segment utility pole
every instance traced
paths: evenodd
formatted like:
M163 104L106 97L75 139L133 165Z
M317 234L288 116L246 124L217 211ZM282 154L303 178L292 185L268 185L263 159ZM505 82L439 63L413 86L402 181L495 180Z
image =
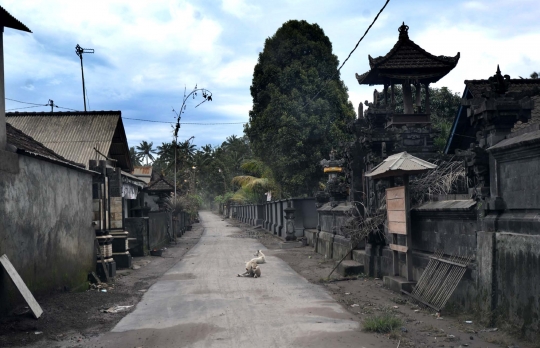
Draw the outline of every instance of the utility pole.
M76 49L76 53L80 58L81 63L82 83L83 92L84 108L85 112L87 111L86 104L86 94L84 77L83 62L83 53L94 53L94 49L87 49L83 48L78 44L77 43Z
M50 99L49 100L47 105L51 107L51 114L53 111L54 105L54 101Z

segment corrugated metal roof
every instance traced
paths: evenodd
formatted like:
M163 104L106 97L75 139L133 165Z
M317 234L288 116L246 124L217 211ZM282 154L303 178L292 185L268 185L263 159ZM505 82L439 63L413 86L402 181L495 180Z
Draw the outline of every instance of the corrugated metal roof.
M71 161L84 164L87 169L90 159L104 159L94 149L98 149L101 153L108 154L112 143L114 134L121 116L120 111L95 111L93 112L81 112L29 113L6 113L6 121L16 128L27 134L63 157Z
M14 17L7 11L1 6L0 7L0 24L1 26L19 30L29 32L31 33L30 29L25 25Z
M364 176L373 178L395 176L405 174L413 174L436 168L436 165L411 155L406 152L403 152L387 157L384 161L378 165L369 173Z

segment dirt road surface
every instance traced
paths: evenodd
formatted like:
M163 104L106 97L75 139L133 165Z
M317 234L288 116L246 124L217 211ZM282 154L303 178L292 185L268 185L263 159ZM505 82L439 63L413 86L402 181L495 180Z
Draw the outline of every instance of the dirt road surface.
M438 347L527 348L540 346L517 340L502 331L483 327L470 315L444 312L444 320L437 320L433 313L419 308L405 297L383 288L381 279L362 276L344 281L326 279L335 261L323 259L311 246L284 250L279 248L280 239L264 231L234 220L225 220L209 212L200 212L201 221L164 252L164 257L134 258L135 269L119 271L116 280L106 293L93 290L82 292L60 291L38 299L45 312L38 321L28 315L0 318L0 347L51 348L113 347L117 348L184 347L378 347ZM361 331L363 321L370 316L389 312L402 320L402 325L389 334L375 334ZM268 263L261 265L262 277L258 279L235 277L244 270L244 264L257 249L264 249ZM117 305L133 306L118 313L104 313L104 309ZM463 322L474 319L473 325ZM335 272L332 278L340 278Z
M262 277L257 279L236 277L244 270L245 262L250 259L256 250L265 248L254 238L236 238L241 229L231 226L212 212L200 212L201 222L205 230L198 244L188 252L184 259L173 267L146 292L135 310L122 319L111 332L88 342L88 347L145 347L232 347L236 348L249 347L395 347L394 342L360 331L360 324L321 287L308 282L279 258L271 256L267 258L267 263L262 265Z

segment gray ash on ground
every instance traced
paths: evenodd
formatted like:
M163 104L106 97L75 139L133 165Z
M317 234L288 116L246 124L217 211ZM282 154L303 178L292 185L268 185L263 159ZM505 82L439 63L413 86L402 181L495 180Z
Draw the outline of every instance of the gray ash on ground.
M127 314L131 312L149 287L170 268L182 259L183 255L187 252L198 242L203 231L199 224L194 224L193 229L180 238L177 244L168 245L162 257L154 257L150 256L133 258L133 263L137 269L119 270L115 281L110 284L103 283L103 287L79 292L60 291L35 297L45 313L37 320L22 306L13 311L20 315L13 314L0 318L0 347L32 346L39 347L53 347L66 342L78 345L83 344L87 338L107 332ZM107 309L117 305L122 306L133 306L128 309L117 313L102 313Z

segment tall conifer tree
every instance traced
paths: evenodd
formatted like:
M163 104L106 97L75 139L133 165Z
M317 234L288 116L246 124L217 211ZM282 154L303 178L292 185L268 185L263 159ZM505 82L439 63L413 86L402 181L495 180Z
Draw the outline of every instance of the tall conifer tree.
M250 121L245 127L245 133L249 138L255 155L271 168L275 177L286 193L293 196L313 193L322 177L322 169L319 165L320 160L327 157L331 149L347 139L346 126L356 116L353 107L348 98L347 89L341 80L338 68L338 59L332 52L332 43L317 24L310 24L305 21L292 20L287 22L271 37L266 40L264 50L259 55L258 63L255 67L251 89L253 107L250 113Z

